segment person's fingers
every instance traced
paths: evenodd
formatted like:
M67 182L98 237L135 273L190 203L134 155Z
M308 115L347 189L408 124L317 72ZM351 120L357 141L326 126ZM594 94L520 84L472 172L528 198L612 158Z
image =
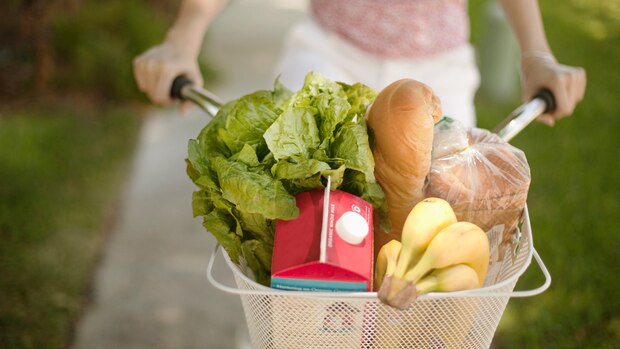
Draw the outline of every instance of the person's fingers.
M134 59L133 64L135 79L139 89L146 94L153 103L163 105L168 105L174 102L170 95L170 89L174 78L180 75L186 75L198 85L202 85L202 77L197 64L191 57L187 57L183 53L178 51L174 46L164 44L155 46Z
M142 56L137 56L133 61L133 72L135 80L139 90L143 92L145 91L146 87L144 68L144 61Z
M161 64L155 60L151 60L145 63L145 73L146 93L153 103L160 104L166 103L159 98L157 92L157 86L159 82L162 71Z
M561 66L558 74L564 77L560 82L565 92L566 98L566 102L561 105L558 102L558 111L553 114L557 117L567 116L572 114L577 105L583 98L585 94L586 82L586 73L584 69L580 67Z
M537 122L538 121L550 127L553 127L555 123L555 119L552 115L548 114L543 114L537 118Z
M581 70L578 68L569 68L566 86L568 99L567 109L567 115L571 115L575 108L577 103L581 100L581 96L583 93L583 88L581 76Z
M549 114L557 118L570 114L571 110L570 106L571 102L568 94L567 87L567 76L560 74L555 74L551 80L549 86L555 98L556 104L556 109Z
M139 89L146 94L151 101L156 104L162 104L164 105L170 103L170 100L166 98L162 98L158 87L160 83L162 73L166 66L167 66L171 63L167 61L166 54L161 47L154 47L137 57L134 61L134 73Z
M578 75L576 70L570 73L570 76L566 79L568 80L567 85L567 94L568 98L567 111L565 116L570 116L573 112L579 100L577 97L580 92L579 91L580 88Z
M170 95L171 86L174 79L177 75L180 75L178 67L174 65L163 66L159 71L159 74L157 82L154 87L154 95L157 100L161 104L168 105L174 102Z
M576 103L581 101L584 97L585 93L586 81L586 73L584 68L578 67L574 75L575 83L574 81L575 86L573 91L574 93L574 98L576 102Z
M179 107L179 112L181 116L187 116L190 112L193 107L193 105L191 102L187 101L182 101Z
M531 82L530 83L530 78L528 74L527 67L523 67L522 66L520 82L521 80L521 97L523 102L527 102L528 101L532 98L534 94Z
M158 58L156 52L156 48L151 48L143 54L138 57L135 61L135 67L136 75L138 76L142 91L146 93L150 87L153 81L153 71L157 68L158 62Z

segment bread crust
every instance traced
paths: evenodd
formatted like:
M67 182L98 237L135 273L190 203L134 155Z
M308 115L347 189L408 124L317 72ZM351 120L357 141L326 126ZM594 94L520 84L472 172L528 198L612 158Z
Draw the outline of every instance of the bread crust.
M400 240L403 225L411 209L424 198L424 184L430 169L434 125L442 116L441 103L430 87L418 81L410 79L402 79L394 82L381 91L369 109L367 115L367 122L374 136L373 152L375 163L375 175L385 194L388 206L391 231L387 234L379 229L375 229L375 252L392 239Z

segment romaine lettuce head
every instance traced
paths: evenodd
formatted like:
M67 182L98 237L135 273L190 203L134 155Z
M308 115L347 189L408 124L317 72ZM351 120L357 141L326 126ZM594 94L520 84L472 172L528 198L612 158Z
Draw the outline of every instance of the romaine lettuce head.
M332 189L341 189L366 199L383 218L381 223L387 223L387 207L384 195L374 176L374 164L364 114L377 95L375 91L362 84L349 85L332 81L312 71L306 76L303 88L293 93L276 80L273 91L257 91L225 104L209 124L188 144L187 173L198 188L192 197L193 216L201 216L206 229L212 233L236 264L246 263L259 283L268 285L270 280L270 265L275 229L275 219L287 220L296 218L299 213L294 196L301 192L325 187L327 177L331 176Z

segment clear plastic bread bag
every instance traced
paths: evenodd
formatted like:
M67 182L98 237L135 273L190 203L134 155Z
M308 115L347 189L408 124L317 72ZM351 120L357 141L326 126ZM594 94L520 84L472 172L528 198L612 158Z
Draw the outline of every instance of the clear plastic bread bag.
M492 257L497 261L503 261L511 247L516 245L519 232L518 226L521 222L531 179L530 170L524 152L502 140L499 136L484 129L466 127L456 120L445 117L435 125L431 168L426 183L425 192L427 197L439 197L449 202L454 210L459 221L467 221L476 224L489 234L492 248Z

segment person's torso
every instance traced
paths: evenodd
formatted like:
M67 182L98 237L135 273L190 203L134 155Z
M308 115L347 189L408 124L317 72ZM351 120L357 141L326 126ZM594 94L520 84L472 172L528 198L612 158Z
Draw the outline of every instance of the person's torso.
M467 0L310 0L310 13L323 29L336 34L360 49L376 56L387 58L423 58L444 52L469 42L469 22L467 10Z

